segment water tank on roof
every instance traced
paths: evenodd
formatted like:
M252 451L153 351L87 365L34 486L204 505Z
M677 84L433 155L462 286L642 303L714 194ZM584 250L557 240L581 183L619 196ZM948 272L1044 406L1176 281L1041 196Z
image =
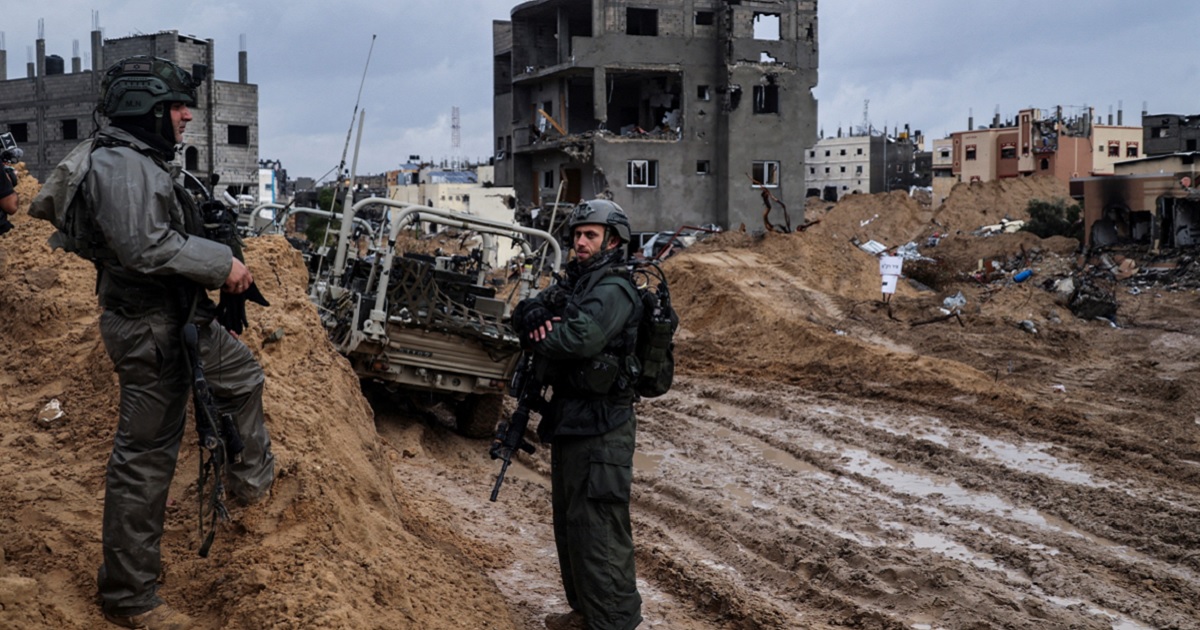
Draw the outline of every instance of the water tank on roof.
M64 74L64 60L61 56L55 55L48 55L45 59L45 71L47 75L59 75Z

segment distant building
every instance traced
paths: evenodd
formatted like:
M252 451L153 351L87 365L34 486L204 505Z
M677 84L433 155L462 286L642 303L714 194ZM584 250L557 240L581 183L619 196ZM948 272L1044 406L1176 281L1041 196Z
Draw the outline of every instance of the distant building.
M1198 150L1198 140L1200 140L1200 115L1187 116L1171 114L1148 115L1143 111L1142 122L1144 134L1144 153L1149 156L1179 153L1194 152Z
M808 150L806 158L806 197L819 197L826 201L837 201L848 194L867 194L907 189L916 184L915 160L919 145L910 138L906 131L898 137L872 134L821 139Z
M791 209L804 208L805 149L816 141L817 104L811 90L817 83L817 3L803 0L745 0L738 2L671 0L632 2L625 0L530 0L514 7L510 20L493 24L495 160L497 185L513 187L521 206L538 208L559 201L570 203L608 195L630 213L635 230L656 231L711 222L728 228L762 226L761 187L768 188Z
M940 206L949 195L953 187L958 181L953 169L954 161L953 151L954 145L952 138L932 140L931 162L932 176L932 204L934 208Z
M213 40L203 40L173 31L103 40L99 29L91 32L91 68L83 69L77 45L69 74L60 56L46 54L44 38L36 39L36 61L28 65L26 78L8 78L6 51L0 51L0 121L25 151L26 168L43 182L53 167L77 144L95 131L93 116L104 71L114 62L132 55L151 55L166 58L190 71L194 63L209 66L208 78L198 89L198 103L192 109L194 119L188 126L180 159L186 169L205 178L213 174L220 176L219 190L230 189L231 194L255 194L258 190L258 86L248 83L245 50L240 53L238 82L214 80Z
M389 172L387 176L389 183L387 197L392 200L449 210L505 223L513 223L515 203L513 188L493 185L494 167L483 164L470 170L442 170L428 165L404 164L399 170ZM502 238L497 260L488 261L494 265L502 264L520 251L507 239ZM431 223L427 228L430 233L441 231L445 227Z
M1076 116L1064 116L1061 107L1051 112L1034 109L1021 109L1016 119L1002 124L998 113L989 127L951 133L949 140L949 171L955 182L984 182L998 179L1036 175L1054 176L1066 185L1073 178L1097 175L1112 175L1116 162L1141 157L1142 128L1098 123L1091 108ZM946 178L945 141L935 141L933 157L935 204L939 194L939 177Z

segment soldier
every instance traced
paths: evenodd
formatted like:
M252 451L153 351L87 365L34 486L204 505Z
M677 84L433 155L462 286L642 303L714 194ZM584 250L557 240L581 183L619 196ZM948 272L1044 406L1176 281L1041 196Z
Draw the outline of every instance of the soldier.
M575 255L562 282L519 304L512 317L518 330L535 352L535 368L554 393L545 406L537 435L551 446L553 525L562 581L571 612L547 616L545 625L550 629L631 630L642 621L635 577L634 552L629 511L636 424L633 403L637 396L632 385L638 368L633 354L642 307L626 266L631 224L622 209L610 200L593 200L578 205L569 220Z
M165 604L157 593L166 502L184 430L191 381L180 332L186 322L198 326L199 354L220 411L234 415L237 432L245 445L240 462L228 466L228 489L234 500L248 505L265 497L274 479L274 461L262 411L263 372L250 351L214 319L216 309L205 290L220 288L228 294L243 294L254 280L228 244L209 240L192 196L178 183L179 166L170 164L183 137L201 81L165 59L137 55L111 65L102 79L99 112L110 119L94 140L85 186L87 211L99 246L87 256L97 264L101 336L121 382L119 420L107 469L102 533L103 561L98 573L98 590L105 619L127 628L189 628L192 619ZM48 187L65 185L52 177Z
M12 165L20 161L22 154L22 149L14 147L0 151L0 163L2 163L2 172L0 172L0 236L13 228L8 216L17 213L19 197L15 190L19 180L18 176Z

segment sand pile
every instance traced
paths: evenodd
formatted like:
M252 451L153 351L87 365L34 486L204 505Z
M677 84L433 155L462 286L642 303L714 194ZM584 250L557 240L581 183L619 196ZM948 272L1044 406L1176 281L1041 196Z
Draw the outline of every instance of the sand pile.
M1030 200L1063 197L1060 183L1047 177L958 186L943 207L933 212L903 192L850 196L835 205L810 199L805 220L816 223L803 232L756 237L738 233L721 234L670 259L666 265L684 328L678 353L682 369L714 374L733 373L752 379L777 379L823 389L884 395L987 398L1015 405L1018 393L995 379L995 358L1007 344L1020 347L1032 341L1019 325L1025 319L1060 336L1060 346L1044 353L1071 352L1070 338L1081 325L1039 282L1071 272L1077 241L1061 237L1042 239L1027 232L981 237L971 232L1004 216L1027 219L1024 209ZM936 259L948 283L934 291L902 280L890 306L882 305L878 260L855 245L871 239L892 248L916 241L922 255ZM1035 281L1020 285L1007 280L992 287L969 276L982 262L990 268L993 260L1004 268L1031 268ZM942 301L960 291L968 298L961 320L935 321L945 317ZM933 234L944 235L935 248L925 243Z
M265 237L248 242L247 257L260 287L273 305L265 309L252 306L245 341L258 355L266 373L265 409L277 459L277 482L268 504L233 510L234 523L222 528L208 560L196 557L196 447L190 424L174 483L163 544L165 564L162 595L212 628L323 627L512 628L504 602L478 566L504 556L503 551L479 543L469 559L445 544L443 527L407 504L392 482L391 461L397 453L384 447L375 434L373 416L347 363L330 347L305 292L306 273L299 255L280 237ZM46 247L50 226L24 215L24 206L0 247L0 393L0 523L0 627L88 628L102 625L94 600L94 576L99 560L104 468L115 420L118 394L112 367L99 339L92 267L88 263ZM60 402L64 417L46 423L37 415L53 398ZM22 181L22 203L26 208L37 182ZM281 339L264 344L264 339L281 329Z

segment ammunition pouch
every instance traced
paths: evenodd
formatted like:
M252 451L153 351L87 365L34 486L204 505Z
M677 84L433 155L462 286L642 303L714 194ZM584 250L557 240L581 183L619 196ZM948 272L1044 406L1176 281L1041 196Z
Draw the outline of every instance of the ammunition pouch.
M598 397L605 396L612 392L620 379L623 371L623 362L620 357L607 352L603 353L577 363L566 373L566 386L571 393L585 397Z

